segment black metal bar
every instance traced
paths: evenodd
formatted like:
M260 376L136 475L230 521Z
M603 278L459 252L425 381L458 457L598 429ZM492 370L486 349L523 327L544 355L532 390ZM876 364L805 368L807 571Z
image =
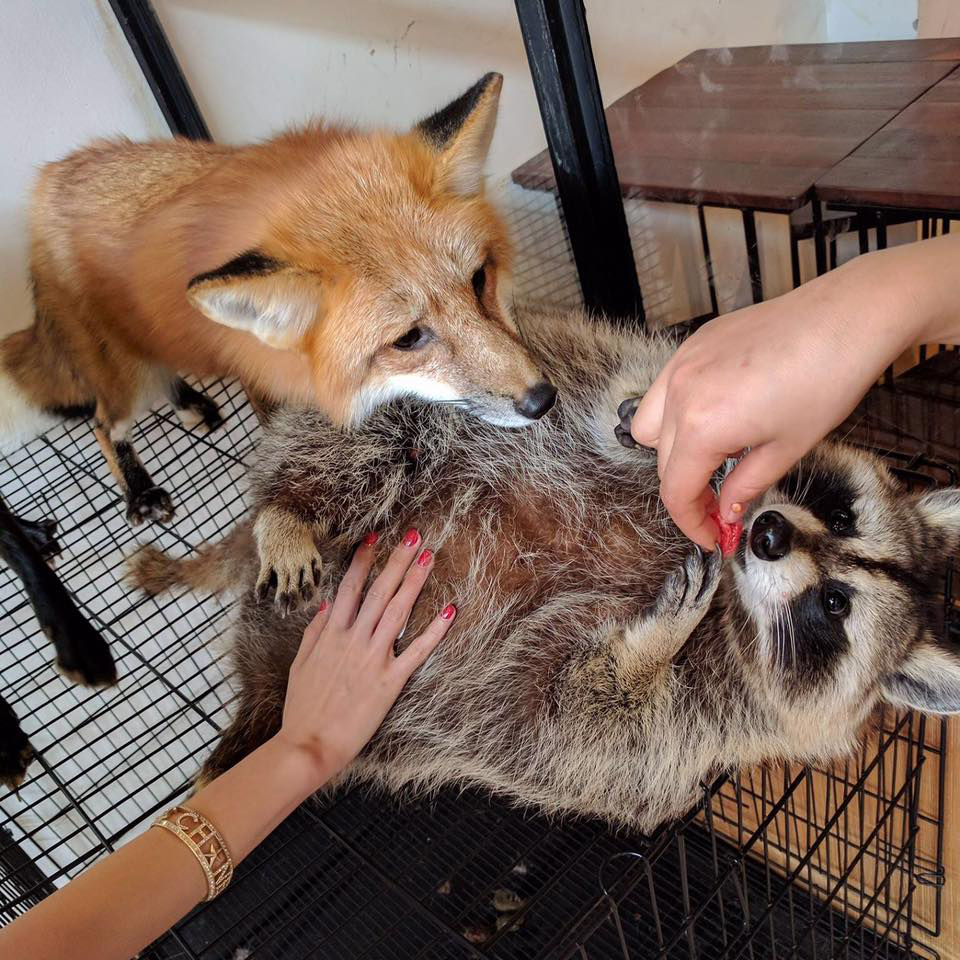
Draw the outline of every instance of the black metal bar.
M859 244L859 251L861 255L869 252L869 225L865 214L862 211L857 213L857 224Z
M763 291L755 217L754 212L748 209L742 209L742 215L751 287L752 299L755 304L763 301Z
M825 236L822 215L821 201L814 195L811 203L816 269L817 276L823 275L827 269L827 262Z
M564 216L586 306L611 316L644 318L642 297L601 98L582 0L515 0L516 7L555 175L557 191Z
M719 312L714 273L710 249L704 209L703 204L697 204L699 225L711 306L712 315L717 316Z
M793 287L796 288L800 286L802 278L799 257L799 243L797 238L791 231L790 244L791 270Z
M110 0L110 4L167 123L173 133L193 139L211 140L211 136L165 34L149 0Z

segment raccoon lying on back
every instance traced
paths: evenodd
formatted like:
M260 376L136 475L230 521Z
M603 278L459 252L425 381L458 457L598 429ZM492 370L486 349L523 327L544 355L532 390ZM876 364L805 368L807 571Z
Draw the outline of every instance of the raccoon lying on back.
M666 338L620 333L569 314L520 316L525 337L560 390L559 404L541 423L522 431L509 431L469 418L457 409L397 401L354 432L337 432L315 414L286 411L272 425L260 447L252 479L255 518L271 512L271 538L261 538L263 570L279 570L297 588L278 591L279 604L256 600L253 589L261 568L250 524L190 560L174 561L148 549L134 562L134 578L151 592L179 582L210 589L241 588L244 594L232 652L241 690L234 720L203 769L202 779L214 777L274 733L280 724L287 674L310 613L282 616L300 594L330 596L356 542L371 529L393 544L409 526L418 528L438 559L406 632L414 637L445 602L457 603L459 614L448 636L410 682L372 742L343 778L424 792L448 784L475 785L551 811L595 815L645 830L689 808L701 782L722 770L770 760L823 761L851 750L871 712L881 700L934 712L960 712L960 659L938 645L936 594L944 560L960 538L960 490L947 489L919 497L907 495L878 459L848 447L824 443L750 509L740 550L727 561L692 550L662 510L653 455L621 447L614 437L617 405L647 388L673 348Z

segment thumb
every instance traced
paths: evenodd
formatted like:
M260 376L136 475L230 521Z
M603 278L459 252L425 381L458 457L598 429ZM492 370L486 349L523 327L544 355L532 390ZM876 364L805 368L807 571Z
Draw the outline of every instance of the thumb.
M662 372L642 398L632 419L630 431L633 438L636 442L648 447L656 446L661 436L666 394L666 378Z
M736 522L742 515L742 509L780 479L792 468L803 452L777 442L768 442L752 449L724 480L720 491L719 506L721 517L728 523ZM741 509L733 510L734 504L739 505Z

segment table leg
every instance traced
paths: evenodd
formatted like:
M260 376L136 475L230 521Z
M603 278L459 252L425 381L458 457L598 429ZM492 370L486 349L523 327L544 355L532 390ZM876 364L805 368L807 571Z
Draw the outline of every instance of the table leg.
M857 225L859 244L859 251L861 255L869 252L869 225L865 213L861 211L857 215Z
M719 314L713 267L709 244L704 208L702 204L698 204L697 208L699 225L711 307L711 312L714 317Z
M753 303L759 303L763 301L763 291L755 217L754 212L748 209L743 209L742 214L752 296Z
M801 274L799 258L799 245L798 240L791 230L790 239L791 268L793 287L796 288L801 285Z

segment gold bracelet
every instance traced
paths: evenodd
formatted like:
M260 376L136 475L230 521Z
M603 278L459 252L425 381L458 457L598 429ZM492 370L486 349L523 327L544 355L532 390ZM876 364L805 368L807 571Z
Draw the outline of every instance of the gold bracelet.
M182 806L175 806L159 817L153 825L167 830L179 838L190 850L203 870L207 883L208 890L206 900L212 900L226 889L232 878L234 867L230 853L222 836L208 819L195 811Z

